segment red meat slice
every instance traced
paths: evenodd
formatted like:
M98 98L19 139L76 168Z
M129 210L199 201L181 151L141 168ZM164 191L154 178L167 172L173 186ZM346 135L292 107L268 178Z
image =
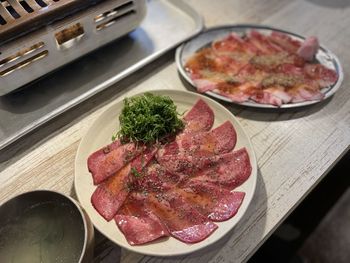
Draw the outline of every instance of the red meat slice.
M317 52L319 48L319 43L317 37L311 36L313 37L309 37L305 40L297 51L297 54L301 57L305 59L307 61L313 61Z
M216 128L209 132L197 134L193 136L184 136L179 143L180 145L180 150L184 151L188 153L198 154L206 156L214 154L219 154L231 151L234 147L236 143L236 132L231 122L227 121L222 124Z
M157 194L151 193L147 195L147 205L157 217L159 217L166 226L170 234L175 238L186 243L196 243L202 241L214 232L218 227L218 226L200 213L193 207L187 203L181 195L173 192L166 192Z
M145 196L135 193L131 193L114 218L117 225L121 231L124 235L130 245L139 245L147 243L158 239L162 237L169 236L169 234L165 226L155 214L145 207Z
M173 189L178 182L180 177L177 174L169 173L166 169L155 162L147 166L147 167L141 176L133 178L132 185L133 189L137 191L146 193L147 192L156 192L154 193L169 191L167 190Z
M231 192L226 189L211 183L191 181L191 180L187 183L186 183L183 189L178 189L179 193L205 216L214 221L224 221L229 219L234 216L237 212L243 201L245 194L244 192Z
M260 54L274 54L283 51L283 49L278 45L277 45L273 42L266 36L255 30L251 30L248 34L248 41L258 49Z
M117 141L101 149L90 155L87 162L88 164L88 168L92 175L93 179L93 183L96 185L107 179L118 171L126 164L132 160L142 152L146 148L143 146L137 146L133 143L122 144L118 141Z
M246 38L242 38L236 34L235 33L231 33L226 37L220 40L213 42L212 47L212 48L216 55L229 55L233 53L237 54L241 54L245 53L247 54L254 55L258 53L259 51L255 46L248 42Z
M133 161L125 166L115 174L107 179L107 180L98 186L94 192L91 198L91 202L95 209L108 221L112 219L126 198L129 192L130 177L134 176L134 174L141 174L143 169L153 157L156 151L157 150L148 150L148 151L134 159Z
M177 140L167 144L162 148L158 150L157 155L157 160L163 156L176 154L180 153L193 154L197 154L207 156L228 152L233 149L236 143L236 132L231 122L227 121L222 124L216 128L208 132L199 133L194 135L192 134L185 134L177 139Z
M322 88L327 87L336 83L338 77L337 73L333 70L326 67L320 64L306 64L304 67L304 71L308 77L318 82L318 83Z
M297 53L298 49L301 47L302 43L301 41L294 39L293 39L289 36L283 33L279 32L273 31L269 37L270 41L274 42L276 44L282 48L286 51L292 53Z
M256 93L252 96L250 98L255 101L262 104L268 104L277 106L281 106L283 102L283 100L279 97L271 93L270 90L261 90L261 91Z
M196 79L192 78L195 86L196 86L197 90L201 93L206 93L204 92L215 90L218 86L218 82L215 81L202 78Z
M221 155L219 160L214 162L208 167L194 174L191 181L196 182L201 182L212 183L226 187L230 189L237 187L246 181L249 177L251 173L252 169L248 153L244 147L236 151Z
M188 173L201 167L205 164L207 159L202 157L210 157L217 154L227 153L233 149L236 143L236 132L231 122L227 121L221 125L209 132L196 134L197 135L184 135L177 140L166 145L162 148L158 150L156 157L158 162L168 170L172 172L184 172Z
M242 84L230 85L223 83L219 84L217 89L216 92L223 96L228 98L235 102L239 103L247 101L250 97L256 91L258 83L254 82L248 82L244 83L244 81Z
M196 103L186 115L185 114L184 121L186 122L186 126L184 132L197 132L208 131L212 128L214 121L214 113L212 109L201 99L199 99Z
M107 154L114 151L121 146L121 144L120 140L117 140L112 143L102 148L95 152L90 155L87 162L89 171L92 173L99 173L97 172L101 169L100 164L105 159Z
M289 94L294 98L292 98L292 102L299 102L315 100L320 100L324 98L324 94L320 92L318 84L313 81L305 81L305 83L300 84L297 86L293 88L288 90Z
M141 192L158 194L160 196L165 193L165 196L168 191L173 192L174 195L179 194L187 202L198 210L202 214L214 221L224 221L234 216L237 212L243 200L245 194L242 192L231 192L227 189L220 186L215 185L211 183L189 180L185 183L181 185L177 184L180 177L174 174L168 172L158 164L153 164L148 167L147 172L143 178L138 179L136 190Z

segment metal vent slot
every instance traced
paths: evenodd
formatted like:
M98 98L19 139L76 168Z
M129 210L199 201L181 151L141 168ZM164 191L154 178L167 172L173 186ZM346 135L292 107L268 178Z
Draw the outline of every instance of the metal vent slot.
M16 19L20 18L20 16L17 12L13 7L14 6L8 5L5 7L12 17Z
M30 64L34 62L47 56L49 52L47 51L49 50L45 50L35 55L12 66L0 72L0 76L2 77L7 75L17 70L29 65Z
M99 31L108 27L109 27L114 24L118 21L119 21L129 16L137 14L135 10L131 10L123 14L109 20L96 26L97 31Z
M129 9L134 5L133 1L129 1L111 10L105 12L101 14L100 14L94 18L95 23L98 23L104 20L112 17L119 14L120 13Z
M19 51L13 55L9 56L5 58L0 61L0 68L11 62L12 62L20 58L30 54L37 50L41 48L45 45L44 42L40 42L28 48L25 48Z
M76 43L83 37L85 32L83 26L79 23L77 23L54 34L59 48L69 48L73 46Z
M24 0L23 0L19 2L23 8L23 9L29 13L32 13L34 11L28 3Z
M1 25L5 25L7 23L5 19L0 15L0 23Z
M48 4L47 4L42 0L35 0L35 1L39 6L44 7L48 6Z

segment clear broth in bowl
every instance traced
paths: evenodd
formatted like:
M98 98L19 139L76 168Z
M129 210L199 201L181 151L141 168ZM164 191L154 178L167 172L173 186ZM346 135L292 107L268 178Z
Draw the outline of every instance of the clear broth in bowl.
M50 262L70 263L79 262L84 244L84 224L78 211L73 205L56 201L47 201L24 208L16 217L11 219L5 224L0 227L0 262L26 263L31 262Z

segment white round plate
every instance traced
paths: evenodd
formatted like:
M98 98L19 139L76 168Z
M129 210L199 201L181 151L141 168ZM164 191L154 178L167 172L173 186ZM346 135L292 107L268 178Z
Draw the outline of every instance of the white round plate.
M253 25L235 25L215 27L203 32L186 42L177 49L175 57L177 66L180 73L188 83L195 87L195 85L185 69L185 65L187 61L195 52L214 41L228 35L229 33L234 32L241 35L253 29L264 34L268 34L275 31L284 33L295 39L303 41L305 38L294 33L283 30L265 26ZM333 95L339 88L343 80L343 71L338 58L333 53L323 46L320 46L319 50L316 56L316 58L320 63L337 72L338 76L337 82L332 86L322 89L321 92L325 94L323 101ZM264 108L292 108L314 104L320 102L319 100L308 101L293 103L283 104L279 107L273 105L257 103L251 100L240 103L234 102L228 98L209 90L206 94L221 100L232 103L251 107Z
M245 146L249 155L252 168L252 173L247 181L235 190L244 191L246 194L242 204L237 214L228 221L217 223L219 227L211 236L201 242L194 244L187 244L179 241L171 237L158 240L152 243L136 246L130 246L127 242L124 236L119 230L113 219L110 223L104 220L93 207L90 201L91 196L96 188L93 184L92 177L87 168L87 159L90 154L111 142L111 137L119 128L119 116L123 107L123 101L119 101L114 104L99 116L89 129L81 141L76 155L75 164L75 176L74 180L75 190L79 201L98 230L113 242L129 250L144 254L158 256L172 256L190 253L212 244L221 238L237 224L244 214L248 207L255 191L257 178L257 163L253 148L249 138L234 115L220 104L209 98L192 92L175 90L155 90L157 91L150 91L154 94L167 95L174 101L178 108L178 112L183 112L190 109L199 98L202 98L213 110L215 114L215 127L227 120L231 121L235 128L237 133L237 144L235 150Z

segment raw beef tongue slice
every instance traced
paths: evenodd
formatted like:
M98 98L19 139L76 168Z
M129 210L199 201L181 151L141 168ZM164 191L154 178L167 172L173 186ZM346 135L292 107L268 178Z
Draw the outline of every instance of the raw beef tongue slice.
M185 134L177 139L177 140L166 145L162 148L158 150L157 155L157 161L164 156L184 153L193 155L198 154L202 156L212 156L210 155L225 153L231 151L235 146L237 138L236 132L231 122L227 121L222 124L216 128L208 132L204 132L193 135L194 134Z
M149 164L142 174L137 177L133 177L132 184L133 189L137 191L146 193L147 192L162 192L167 191L175 186L179 180L179 176L176 174L169 173L165 168L158 164L159 163L154 162L154 163Z
M152 193L147 195L147 205L160 219L166 226L171 236L185 243L196 243L205 239L215 231L218 227L218 226L200 213L192 206L185 201L182 196L173 192L168 192L156 194Z
M132 160L142 152L145 148L144 146L136 145L133 143L122 144L118 141L117 141L101 149L90 155L87 162L88 168L92 175L94 184L96 185L107 179L118 171L126 164Z
M191 181L191 180L185 184L183 189L176 190L188 201L204 215L213 221L224 221L229 219L233 217L237 212L243 201L245 194L244 192L230 192L230 190L221 187L211 183Z
M125 166L115 174L107 179L107 180L98 186L94 192L91 198L91 202L94 207L98 212L101 215L108 221L112 219L126 198L129 192L128 184L130 183L130 177L134 176L135 173L138 174L142 173L143 168L146 166L153 157L156 151L157 150L152 149L147 151L136 158L130 163Z
M128 198L115 216L114 218L116 223L120 230L124 235L126 239L130 245L139 245L151 242L158 239L162 237L169 236L169 234L165 226L156 215L145 207L145 196L141 194L137 193L131 193Z
M185 132L197 132L208 131L212 128L214 121L214 113L212 109L201 99L199 99L191 109L185 116L184 118L183 118L186 123Z
M184 135L179 139L164 146L163 148L159 149L156 155L157 161L169 171L172 172L184 172L188 173L191 171L195 171L201 168L205 165L207 158L219 154L226 153L232 150L235 146L237 138L236 132L231 122L227 121L209 132L194 134Z
M88 158L87 165L88 163L88 168L91 173L98 173L98 172L100 168L100 162L103 162L106 157L107 154L113 151L114 151L121 146L121 144L120 140L115 140L115 141L108 145L102 148L91 154Z
M191 179L194 182L201 182L212 183L226 187L231 190L245 182L251 174L252 169L248 153L244 147L236 151L221 155L221 158L217 161L213 162L212 165L205 169L201 170L193 175Z

